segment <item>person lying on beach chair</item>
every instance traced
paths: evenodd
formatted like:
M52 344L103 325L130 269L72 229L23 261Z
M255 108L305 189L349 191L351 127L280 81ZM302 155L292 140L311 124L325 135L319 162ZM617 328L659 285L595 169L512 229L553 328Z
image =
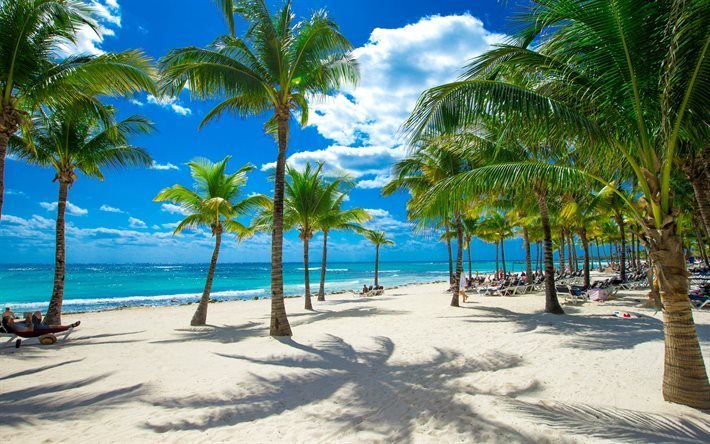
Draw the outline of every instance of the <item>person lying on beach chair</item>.
M14 335L9 341L13 341L17 337L26 339L33 338L38 338L42 344L54 344L57 340L55 334L66 332L80 325L80 320L70 325L50 325L42 324L42 317L40 312L36 312L22 321L15 322L14 314L7 307L3 314L2 321L0 325L0 333ZM22 340L18 339L16 343L16 348L19 348Z

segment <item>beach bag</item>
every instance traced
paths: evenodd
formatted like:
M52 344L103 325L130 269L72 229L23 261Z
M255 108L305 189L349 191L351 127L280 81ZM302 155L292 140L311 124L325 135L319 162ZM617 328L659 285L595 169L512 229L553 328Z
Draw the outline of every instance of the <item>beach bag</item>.
M604 289L591 289L588 291L589 297L591 301L603 302L608 300L608 292Z

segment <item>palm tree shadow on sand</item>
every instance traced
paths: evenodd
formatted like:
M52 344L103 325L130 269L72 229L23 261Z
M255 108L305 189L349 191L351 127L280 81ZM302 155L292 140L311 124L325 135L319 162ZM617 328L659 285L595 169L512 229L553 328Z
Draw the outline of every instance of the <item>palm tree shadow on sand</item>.
M333 406L312 417L314 422L327 422L339 426L330 436L315 436L316 440L336 439L340 434L366 431L368 440L409 441L417 424L425 424L424 429L435 431L441 429L468 439L472 437L504 441L535 441L506 425L480 416L469 404L462 401L460 395L503 395L469 386L462 391L453 389L452 381L480 372L493 372L522 365L521 357L500 353L488 354L475 359L467 358L454 351L437 349L434 356L414 363L390 363L395 347L390 338L376 337L374 349L358 351L339 337L329 336L327 340L315 347L303 345L289 339L281 342L305 353L296 357L278 357L264 360L234 355L220 355L227 359L237 359L256 364L283 367L286 374L276 377L252 376L256 380L222 396L209 396L159 400L151 404L170 410L170 416L175 419L160 423L148 422L145 427L159 433L180 430L205 430L259 420L325 401L331 401ZM536 381L516 392L507 392L504 396L514 396L536 390Z
M528 417L536 422L571 433L619 442L623 441L634 442L658 442L691 443L710 442L710 421L698 417L686 416L681 417L664 414L658 414L621 409L591 406L583 404L569 404L557 402L529 403L517 400L509 400L511 409Z

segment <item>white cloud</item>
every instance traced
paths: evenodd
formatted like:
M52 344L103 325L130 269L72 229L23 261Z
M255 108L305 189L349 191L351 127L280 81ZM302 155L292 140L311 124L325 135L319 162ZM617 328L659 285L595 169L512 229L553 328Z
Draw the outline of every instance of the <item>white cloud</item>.
M161 224L161 228L173 230L178 226L180 222L174 222L172 223L167 223Z
M110 205L103 204L99 209L100 211L112 213L125 213L121 209L109 206Z
M295 168L302 168L308 163L324 162L324 170L325 174L345 173L356 179L368 175L387 176L390 171L391 165L405 156L405 147L390 148L385 146L352 147L337 145L320 150L299 152L290 156L287 161L289 165ZM275 162L262 165L261 170L265 171L275 169Z
M388 175L377 175L375 178L371 179L362 180L356 183L356 187L363 189L376 189L381 188L385 185L392 180L392 177Z
M144 106L144 103L136 99L131 98L130 100L129 98L129 103L130 103L137 106L142 107Z
M308 162L324 161L328 170L341 170L360 180L357 184L358 188L379 188L389 180L392 165L406 155L399 136L401 125L409 115L421 93L431 87L454 80L460 75L462 67L471 59L489 49L491 44L502 41L505 36L487 31L480 20L468 14L426 17L413 24L394 29L375 28L365 45L354 50L360 66L361 79L356 88L346 89L325 100L311 100L309 122L322 136L335 142L333 146L323 149L296 153L289 157L289 164L299 167ZM274 164L265 164L262 169L273 168Z
M369 213L372 218L364 224L366 228L375 230L384 231L389 234L411 234L412 224L407 222L403 222L396 219L386 210L382 209L365 209L365 211Z
M179 167L169 162L165 164L160 164L154 161L153 162L150 168L156 170L163 170L161 171L170 170L179 170Z
M184 215L186 216L190 214L190 212L182 207L183 206L167 203L165 203L161 205L161 210L168 213L173 214L177 214Z
M0 226L0 236L24 239L22 244L46 244L54 238L51 232L55 226L55 221L41 216L35 215L28 219L15 216L8 214L4 214Z
M147 228L147 224L143 221L137 218L131 217L130 216L128 220L129 222L129 227L134 228L142 229L143 228Z
M19 190L11 189L6 189L5 191L5 195L10 196L18 196L27 197L27 194L24 192Z
M121 27L121 17L120 6L117 0L92 0L87 3L94 9L94 15L98 24L96 31L88 26L81 26L77 32L77 41L73 44L66 44L61 46L61 52L66 55L83 54L90 54L95 55L104 53L101 47L101 45L106 37L114 36L117 29Z
M505 36L488 32L480 20L468 14L458 15L425 17L416 23L393 29L376 28L372 31L368 43L353 52L360 65L361 79L357 87L346 90L329 100L311 105L310 125L315 126L319 133L341 145L352 145L359 142L369 145L394 146L398 144L397 135L400 126L408 116L422 91L428 88L456 79L466 62L488 50L491 44L502 41Z
M185 116L192 114L192 109L177 104L177 98L164 96L162 97L156 97L150 94L147 97L147 103L157 105L163 108L168 108L180 115Z
M88 210L79 207L75 205L70 202L67 202L66 207L66 212L71 215L76 216L83 216L88 214ZM39 205L48 211L56 211L58 204L57 202L41 202Z

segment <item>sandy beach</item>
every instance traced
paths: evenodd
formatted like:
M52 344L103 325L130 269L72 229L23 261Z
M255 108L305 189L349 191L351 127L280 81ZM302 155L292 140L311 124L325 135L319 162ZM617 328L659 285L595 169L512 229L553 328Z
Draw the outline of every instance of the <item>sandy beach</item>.
M663 348L661 313L636 307L644 292L625 292L619 301L564 306L568 316L541 314L544 303L542 293L510 297L473 296L460 309L449 307L444 283L390 289L384 296L365 299L351 293L331 296L311 313L302 309L303 299L287 299L287 307L294 330L293 339L278 340L268 337L269 300L211 304L206 328L187 327L195 306L140 308L65 316L65 323L80 319L83 324L60 346L25 345L18 350L6 346L1 353L0 435L7 442L556 442L709 442L710 414L664 402L661 395ZM706 361L710 354L710 312L694 312ZM616 310L635 311L643 316L635 320L610 316Z

